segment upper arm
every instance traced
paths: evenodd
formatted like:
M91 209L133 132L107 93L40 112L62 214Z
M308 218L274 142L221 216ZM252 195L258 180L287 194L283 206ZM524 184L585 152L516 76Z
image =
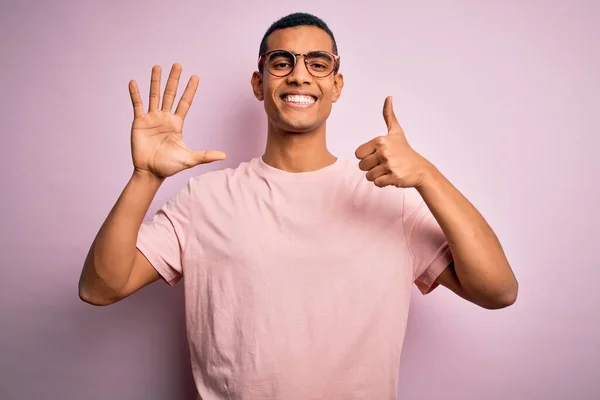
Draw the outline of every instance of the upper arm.
M98 274L94 267L87 264L84 267L79 282L79 297L85 302L93 305L102 306L113 304L129 296L142 288L159 279L160 276L143 254L137 248L136 251L134 261L125 285L119 290L111 288ZM90 257L88 254L88 261Z
M469 297L462 287L455 270L454 261L452 261L441 273L436 280L437 283L449 289L453 292L461 297L466 300L471 301Z
M439 284L446 287L461 297L481 307L488 309L494 309L503 308L514 303L514 297L506 296L496 296L488 294L483 294L479 293L475 294L470 294L465 290L458 277L455 270L454 263L453 261L438 277L435 281Z
M129 296L144 287L154 282L161 277L157 271L139 249L136 249L135 257L131 272L126 284L120 292L119 295L119 300Z

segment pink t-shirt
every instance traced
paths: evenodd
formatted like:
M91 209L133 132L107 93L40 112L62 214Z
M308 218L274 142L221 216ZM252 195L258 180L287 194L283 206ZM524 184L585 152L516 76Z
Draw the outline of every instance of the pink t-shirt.
M442 231L415 189L379 188L367 180L357 164L339 159L333 164L314 172L292 173L273 168L257 157L234 168L208 172L193 178L155 214L152 220L144 223L139 232L138 247L167 282L173 286L183 277L187 329L194 379L201 399L311 400L316 399L396 399L399 365L413 282L423 294L437 287L435 279L450 262L452 256Z

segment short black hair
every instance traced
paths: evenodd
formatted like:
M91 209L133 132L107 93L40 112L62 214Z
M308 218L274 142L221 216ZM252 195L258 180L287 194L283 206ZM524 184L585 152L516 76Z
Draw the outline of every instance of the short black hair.
M338 56L338 50L335 38L332 32L326 23L321 19L311 14L297 12L299 13L293 13L283 17L273 23L268 29L264 35L259 48L259 56L263 54L267 51L267 39L273 32L282 29L303 26L314 26L319 28L326 32L331 37L333 44L333 53Z

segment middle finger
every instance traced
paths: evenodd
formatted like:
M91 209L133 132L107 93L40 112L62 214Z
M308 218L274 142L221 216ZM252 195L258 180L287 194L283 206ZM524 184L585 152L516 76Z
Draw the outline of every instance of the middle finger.
M178 85L182 70L182 66L176 62L172 67L168 78L163 97L162 110L165 111L171 111L177 92Z
M377 151L366 157L359 162L359 169L363 171L368 171L380 164L380 158L378 153Z

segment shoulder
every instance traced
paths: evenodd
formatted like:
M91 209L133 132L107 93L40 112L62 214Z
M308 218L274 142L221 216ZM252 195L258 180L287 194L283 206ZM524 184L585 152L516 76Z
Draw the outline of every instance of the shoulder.
M189 200L197 206L208 206L212 204L216 206L228 204L232 198L239 197L241 188L246 188L253 179L254 173L254 159L240 162L237 166L212 170L190 177L184 189L189 195Z
M224 185L233 180L240 180L249 175L254 159L241 162L235 167L229 167L210 171L191 177L188 183L195 189L201 189L208 186L213 187L219 187Z

